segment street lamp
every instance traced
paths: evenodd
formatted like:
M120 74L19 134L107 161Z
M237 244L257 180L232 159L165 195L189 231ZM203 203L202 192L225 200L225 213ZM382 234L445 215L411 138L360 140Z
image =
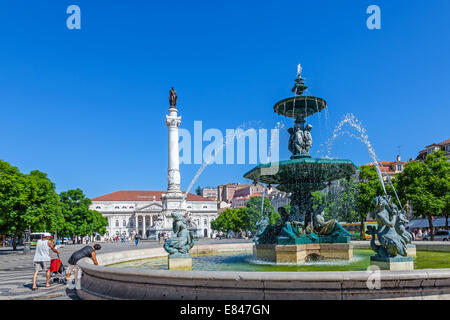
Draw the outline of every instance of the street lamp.
M24 245L23 254L27 255L30 254L31 249L30 246L30 235L31 231L30 230L30 226L28 226L28 227L24 232Z

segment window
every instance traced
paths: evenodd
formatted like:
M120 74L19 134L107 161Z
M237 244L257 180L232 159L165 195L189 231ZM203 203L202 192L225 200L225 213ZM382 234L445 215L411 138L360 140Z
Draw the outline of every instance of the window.
M450 145L446 145L448 146L445 146L445 150L446 152L450 152Z
M122 209L126 209L127 207L126 206L122 206Z
M207 225L207 219L204 219L204 225Z
M129 223L131 228L132 227L133 227L134 224L132 219L130 219Z
M429 154L433 152L433 148L429 148L427 151L428 154L429 152Z
M397 164L397 171L402 171L403 167L402 168L402 164Z
M118 227L119 227L119 220L116 220L115 226Z
M101 207L99 206L97 206L96 209L101 209Z
M131 206L128 208L132 209L135 207Z
M127 223L126 224L126 220L123 220L123 227L126 227Z
M207 206L203 206L203 208L207 208Z
M119 206L115 206L115 209L119 209Z

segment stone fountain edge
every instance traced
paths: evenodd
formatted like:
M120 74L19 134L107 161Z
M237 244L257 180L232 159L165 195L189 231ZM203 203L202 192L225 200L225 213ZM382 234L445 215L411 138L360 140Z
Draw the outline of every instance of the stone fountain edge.
M248 299L257 300L290 299L298 300L311 299L331 299L335 300L352 299L450 299L450 269L426 269L407 271L379 271L380 289L369 289L367 283L370 273L366 271L351 271L335 272L331 271L317 272L251 272L146 270L131 268L113 268L104 265L126 261L154 257L168 256L162 248L154 248L101 254L98 255L99 266L94 266L89 259L83 259L78 264L83 272L77 293L81 299L212 299L229 300ZM192 253L206 253L251 250L253 243L199 245L192 248ZM416 249L437 251L436 248L444 246L450 250L450 245L439 243L428 243L422 247L421 242ZM357 242L356 248L362 248L363 244Z

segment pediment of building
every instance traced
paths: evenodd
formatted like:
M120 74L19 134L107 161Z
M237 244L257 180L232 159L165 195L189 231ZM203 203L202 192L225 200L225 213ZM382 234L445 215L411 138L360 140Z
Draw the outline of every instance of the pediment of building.
M163 206L155 202L156 203L152 203L141 208L138 208L137 211L138 212L157 211L159 211L158 212L162 210Z

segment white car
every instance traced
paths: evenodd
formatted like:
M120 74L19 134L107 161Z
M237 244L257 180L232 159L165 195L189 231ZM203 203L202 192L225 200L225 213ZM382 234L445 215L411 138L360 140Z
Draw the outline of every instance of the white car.
M450 239L450 230L439 230L441 231L436 231L434 235L434 240L437 241L449 241ZM431 236L430 235L426 235L428 236L423 237L423 241L427 241L431 240Z

